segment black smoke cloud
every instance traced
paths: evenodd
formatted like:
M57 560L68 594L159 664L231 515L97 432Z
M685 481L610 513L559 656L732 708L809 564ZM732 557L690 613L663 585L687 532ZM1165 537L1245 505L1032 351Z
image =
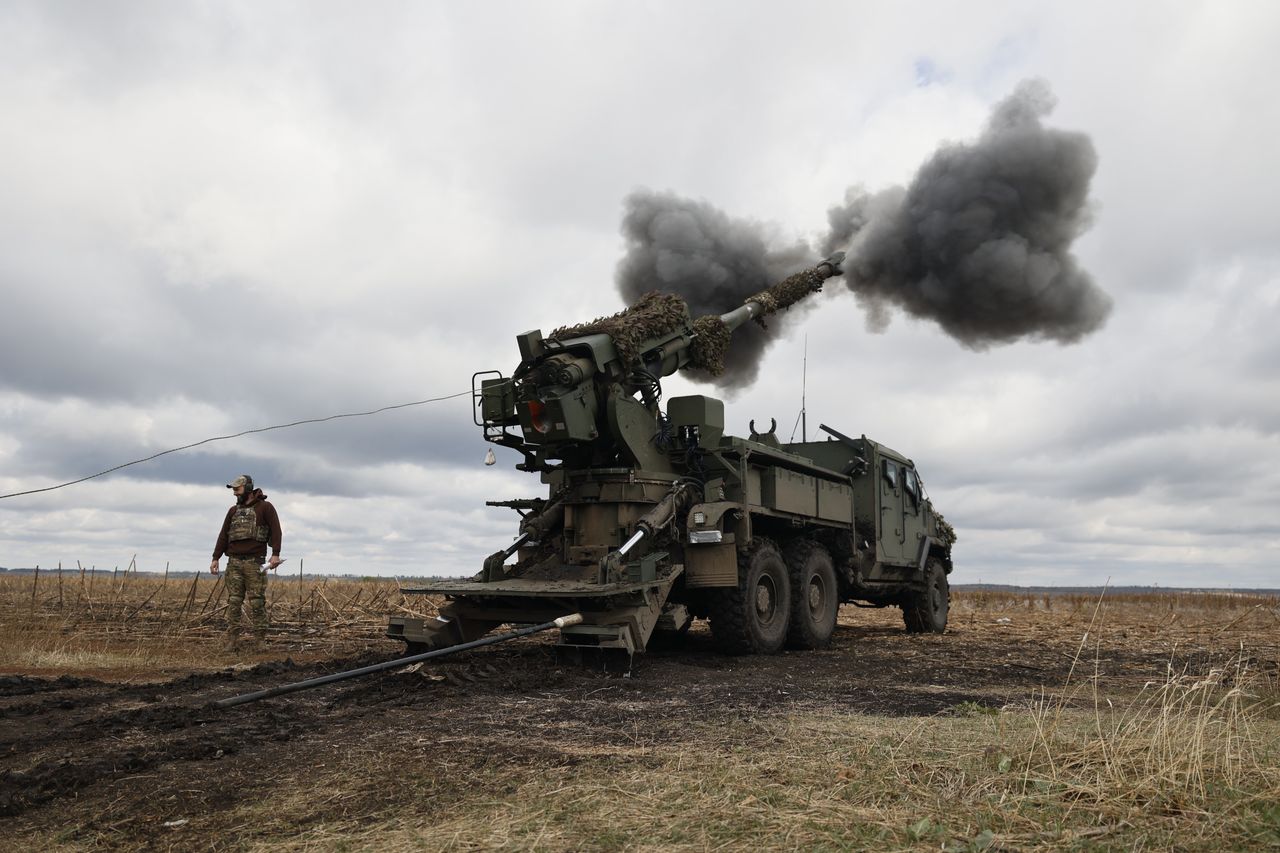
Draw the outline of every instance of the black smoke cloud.
M1098 161L1090 139L1081 133L1045 128L1041 122L1056 102L1044 83L1028 80L996 107L984 132L975 143L946 145L925 162L908 187L869 194L855 187L847 192L845 204L829 211L831 230L823 248L848 250L845 281L867 311L869 325L877 331L886 327L890 303L915 316L933 320L960 343L975 350L1028 337L1070 343L1101 327L1111 310L1111 300L1080 267L1070 251L1072 243L1090 224L1087 194Z
M868 328L881 332L888 325L891 305L935 322L964 346L977 350L1026 338L1070 343L1103 326L1112 304L1070 253L1071 243L1089 226L1088 188L1098 160L1087 135L1043 127L1041 119L1053 109L1054 98L1042 81L1026 81L996 107L984 131L974 143L945 145L920 168L910 185L869 193L857 186L847 190L844 203L828 211L831 231L821 242L821 255L846 249L845 280L866 313ZM805 241L777 248L762 223L732 218L707 203L649 191L636 191L626 199L622 229L628 247L617 274L618 289L629 303L651 289L679 294L689 303L693 317L730 310L752 295L821 258ZM770 339L786 326L787 315L770 317L768 331L752 323L734 333L725 374L714 381L730 389L751 383Z
M786 248L771 247L766 227L757 222L732 218L707 203L643 190L628 195L621 229L629 247L617 270L619 292L629 304L651 290L676 293L687 301L692 317L724 313L793 272L813 264L812 251L803 241ZM714 380L724 387L744 387L756 379L762 354L784 318L774 315L767 330L752 322L734 332L724 374Z

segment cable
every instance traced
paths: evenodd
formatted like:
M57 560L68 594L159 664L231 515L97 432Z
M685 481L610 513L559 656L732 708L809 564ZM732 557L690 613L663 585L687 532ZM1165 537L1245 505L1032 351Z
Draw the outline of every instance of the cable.
M659 411L656 419L657 425L657 429L651 440L657 449L663 452L667 452L672 446L675 439L674 430L672 426L670 417Z
M471 394L471 391L463 391L455 394L407 403L387 406L366 412L346 413L247 430L230 435L211 437L200 441L163 451L144 458L118 465L101 472L64 483L48 487L0 495L0 499L15 497L51 491L84 482L138 464L150 461L166 455L217 441L232 439L246 435L288 428L311 423L320 423L338 419L373 415L383 412L452 399Z
M642 367L638 367L632 371L629 380L640 389L645 404L656 407L662 398L662 388L659 378L652 372Z
M698 445L694 445L687 448L686 452L685 461L687 468L694 474L697 481L700 486L705 487L707 477L707 473L704 458L707 453L706 449Z

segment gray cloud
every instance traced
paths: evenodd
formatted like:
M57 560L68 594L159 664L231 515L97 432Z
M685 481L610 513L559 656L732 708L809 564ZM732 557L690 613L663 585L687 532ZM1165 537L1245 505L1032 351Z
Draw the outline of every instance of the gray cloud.
M237 473L248 472L259 482L298 491L347 497L363 497L387 492L387 483L371 483L364 472L371 466L402 464L427 467L452 465L464 459L478 463L484 453L469 420L470 399L466 397L372 416L310 424L207 444L107 474L105 481L121 478L202 486L223 483ZM16 445L7 474L31 480L25 488L43 488L98 473L118 465L145 458L188 442L157 442L153 436L146 440L130 430L69 429L53 432L33 431ZM223 426L217 435L270 426L266 423L235 422ZM209 436L192 434L191 440L200 440Z
M1269 167L1280 105L1269 93L1280 12L1267 5L1107 9L1104 29L1093 7L971 7L696 5L678 16L642 7L384 5L377 16L345 4L199 6L124 1L99 12L74 3L9 3L0 8L0 106L7 120L0 155L0 493L49 484L208 435L465 390L473 370L515 366L514 334L617 311L616 280L694 288L699 310L719 311L822 254L829 208L850 182L867 187L854 247L864 273L855 294L835 285L743 342L761 357L738 369L726 415L735 432L773 416L786 433L799 408L798 375L808 337L808 418L882 441L918 459L933 497L962 531L957 580L1254 582L1275 565L1280 355L1271 326L1280 300L1280 172ZM30 500L0 502L0 565L74 561L202 568L225 503L227 474L250 469L281 504L289 551L311 570L468 573L514 530L514 513L484 508L484 499L537 494L505 450L491 469L464 401L215 444ZM990 115L1023 78L1051 80L1059 106L1024 95ZM673 188L680 196L640 193L627 234L617 235L619 201L635 186ZM1015 177L1044 216L1003 206ZM1019 238L974 239L977 212ZM951 178L976 188L985 209L960 205ZM895 319L883 335L865 333L866 309ZM672 377L668 394L704 391L700 383ZM1102 303L1089 277L1116 300L1101 328ZM684 217L697 241L661 224ZM242 368L245 343L261 365ZM1034 310L1003 312L1011 298Z

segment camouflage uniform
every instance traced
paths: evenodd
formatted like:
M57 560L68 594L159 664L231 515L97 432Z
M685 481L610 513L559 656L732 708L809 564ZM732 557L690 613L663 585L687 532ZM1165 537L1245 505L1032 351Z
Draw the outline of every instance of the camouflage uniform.
M268 623L265 607L265 595L267 571L261 561L254 557L245 558L229 557L226 572L226 584L228 599L226 619L227 633L237 637L241 631L242 602L248 597L250 618L255 638L262 639L265 635Z

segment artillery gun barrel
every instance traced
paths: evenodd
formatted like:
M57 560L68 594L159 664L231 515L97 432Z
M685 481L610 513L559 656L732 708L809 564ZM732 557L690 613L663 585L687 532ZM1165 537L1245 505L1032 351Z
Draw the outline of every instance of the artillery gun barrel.
M764 313L764 309L758 301L749 300L738 308L719 316L719 320L730 330L736 329L751 319Z
M580 624L583 620L581 614L576 613L507 633L482 638L469 642L351 670L332 674L224 699L212 703L214 707L222 709L317 687L322 685L404 666L470 649L506 641L546 630Z
M794 275L780 283L746 300L742 306L719 316L719 320L730 332L750 320L788 307L813 292L820 290L825 279L843 273L840 265L845 257L845 252L836 252L815 266Z

